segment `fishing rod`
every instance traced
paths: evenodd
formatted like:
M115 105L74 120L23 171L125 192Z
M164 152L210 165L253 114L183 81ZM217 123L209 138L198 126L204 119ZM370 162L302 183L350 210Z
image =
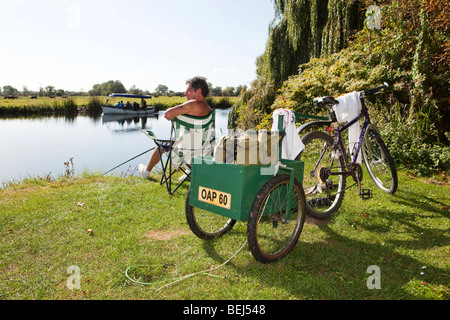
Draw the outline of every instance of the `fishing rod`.
M152 150L156 148L154 147L152 148L147 150L141 153L126 161L120 164L115 167L104 173L102 174L104 175L123 165L124 164L125 164L130 161L131 161L144 154L147 153Z

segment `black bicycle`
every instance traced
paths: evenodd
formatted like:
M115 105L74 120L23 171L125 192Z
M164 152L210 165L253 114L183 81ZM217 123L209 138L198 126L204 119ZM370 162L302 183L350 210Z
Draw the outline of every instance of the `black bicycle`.
M298 155L296 160L304 161L304 169L303 186L305 193L308 213L317 219L325 219L338 210L342 203L345 191L354 185L358 185L358 192L362 199L369 199L373 196L371 190L362 188L363 171L361 165L357 162L358 156L362 152L362 159L369 174L377 187L389 194L394 194L398 186L398 178L394 162L376 127L371 123L365 101L366 96L375 94L389 85L385 82L384 85L364 91L358 93L361 104L361 110L359 115L341 127L337 126L337 119L333 106L340 103L335 99L329 96L314 99L314 105L328 108L329 114L329 120L323 121L313 121L315 126L320 125L328 127L332 124L336 126L332 135L322 131L313 131L305 134L302 140L305 146L304 150ZM358 141L354 146L351 152L347 152L342 134L360 119L364 119ZM346 188L346 180L350 175L353 179L354 184Z

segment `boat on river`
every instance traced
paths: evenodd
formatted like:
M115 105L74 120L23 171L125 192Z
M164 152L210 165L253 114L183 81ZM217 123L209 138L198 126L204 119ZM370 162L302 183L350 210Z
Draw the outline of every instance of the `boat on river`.
M157 112L157 108L154 106L148 106L146 100L146 99L150 99L153 97L150 95L139 95L131 94L115 93L111 93L105 104L102 106L103 114L106 115L146 115L153 114ZM117 100L116 98L123 98L127 99L125 103L121 100ZM136 101L140 98L140 102ZM117 102L113 104L114 101L118 101ZM111 103L108 101L112 100Z

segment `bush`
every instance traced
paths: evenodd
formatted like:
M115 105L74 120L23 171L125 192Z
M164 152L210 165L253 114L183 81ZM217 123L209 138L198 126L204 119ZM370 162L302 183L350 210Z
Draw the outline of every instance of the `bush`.
M450 147L440 144L433 144L425 142L421 139L413 136L409 136L397 130L391 126L392 127L384 127L381 133L397 165L400 165L408 169L413 171L420 176L426 176L443 171L450 172Z
M78 107L75 101L72 97L71 97L66 100L64 100L60 103L55 101L54 105L56 110L60 110L56 112L59 113L66 115L76 115L78 112Z
M103 101L98 97L93 96L91 97L90 97L87 105L86 106L86 113L90 115L99 115L101 114L103 110L102 109Z

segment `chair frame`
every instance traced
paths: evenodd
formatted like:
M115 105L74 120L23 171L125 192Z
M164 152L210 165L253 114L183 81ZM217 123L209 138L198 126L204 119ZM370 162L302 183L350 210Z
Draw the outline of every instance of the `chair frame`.
M203 129L208 128L208 130L213 130L210 143L215 138L215 110L212 110L207 116L199 117L187 115L182 115L183 117L187 117L195 121L204 120L211 118L207 123L200 125L188 123L176 117L171 122L171 131L169 139L158 139L151 130L141 130L153 140L157 146L157 149L159 153L161 168L162 166L162 176L160 181L160 185L165 184L169 195L173 195L185 181L190 180L190 171L191 165L184 160L177 168L173 169L172 160L172 153L174 150L174 144L182 135L177 137L177 130L180 130L180 126L183 126L189 129ZM183 179L173 189L172 182L172 177L180 168L184 175ZM163 160L163 154L166 153L167 157L166 161ZM190 168L186 170L183 166ZM165 149L167 150L160 150Z

